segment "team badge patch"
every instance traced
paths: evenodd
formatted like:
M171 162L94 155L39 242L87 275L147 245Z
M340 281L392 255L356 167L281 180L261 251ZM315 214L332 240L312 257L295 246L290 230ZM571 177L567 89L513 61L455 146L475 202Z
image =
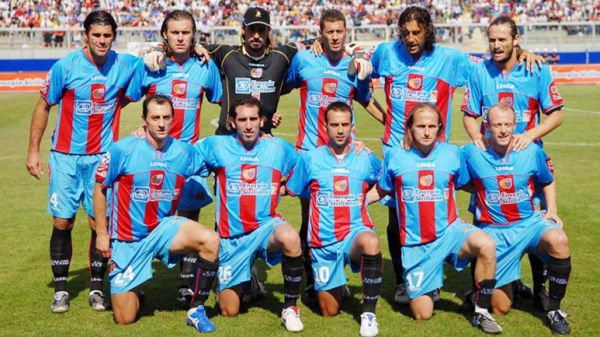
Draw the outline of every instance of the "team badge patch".
M334 190L337 192L344 192L347 190L348 186L348 182L346 180L342 180L340 181L336 181L334 184Z
M333 94L335 93L337 88L337 84L335 83L325 83L323 87L325 92L328 93Z
M409 89L414 90L421 90L422 88L422 78L418 77L412 77L414 78L409 78L408 83L408 85Z
M504 97L500 99L500 103L503 104L507 105L512 107L513 105L513 98L511 97Z
M104 99L106 93L105 88L95 88L92 93L92 97L96 100L100 100Z
M553 102L563 101L562 100L562 98L559 92L558 93L558 89L554 83L553 81L550 86L550 92Z
M160 174L155 174L157 175L152 176L151 181L152 185L159 185L163 182L164 176L161 172Z
M426 187L431 186L431 185L433 182L433 176L431 175L425 175L419 178L419 183L421 187Z
M508 190L512 188L513 184L512 178L511 177L507 177L500 180L499 183L500 188L504 190Z
M256 175L256 169L254 168L247 168L249 169L244 169L242 172L242 177L247 180L254 179Z
M173 89L174 93L178 95L181 95L186 93L187 91L187 83L183 82L178 83L174 84Z
M40 89L41 94L45 96L47 95L50 83L52 70L50 70L47 75Z
M251 68L250 74L252 78L261 78L263 74L263 69L261 68L253 68L252 70Z

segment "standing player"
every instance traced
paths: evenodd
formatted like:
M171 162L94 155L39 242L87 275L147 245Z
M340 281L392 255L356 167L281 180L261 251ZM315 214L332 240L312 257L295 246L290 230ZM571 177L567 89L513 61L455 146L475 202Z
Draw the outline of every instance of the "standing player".
M561 124L563 117L562 109L563 105L563 100L558 91L548 67L543 65L540 70L534 73L527 71L524 66L517 65L517 48L519 41L517 26L511 18L502 16L495 19L488 28L489 48L492 54L492 59L477 65L473 75L470 79L468 87L462 107L464 114L463 121L466 131L477 147L486 150L484 122L478 126L477 118L482 117L485 122L490 107L501 102L510 106L514 109L516 116L515 132L513 150L520 151L524 149L532 142L542 145L541 138L554 130ZM528 256L532 266L534 286L533 293L535 306L545 311L547 299L545 288L546 277L543 264L534 254ZM545 204L541 187L537 186L536 203L540 203L541 210L545 210ZM542 121L540 112L547 116Z
M173 108L168 96L156 95L144 99L142 116L147 132L144 140L133 136L113 144L97 169L94 193L94 209L97 214L104 214L107 209L106 189L112 187L110 210L111 227L109 235L105 216L97 218L97 249L105 257L112 257L112 266L110 276L114 321L119 324L129 324L134 322L140 309L140 285L152 278L152 260L156 257L169 267L173 267L184 254L194 252L198 258L198 274L197 287L200 305L188 311L188 323L201 332L215 332L215 326L208 320L203 305L209 294L218 266L219 239L215 232L194 221L173 215L178 205L185 180L194 173L194 168L200 166L197 154L192 147L169 136L174 117Z
M51 308L52 312L61 313L69 310L69 294L67 290L67 280L72 252L71 232L79 205L83 204L92 230L89 249L90 287L89 303L94 310L104 310L103 278L106 271L106 259L99 255L96 249L95 221L92 200L94 184L93 174L96 166L103 154L118 136L121 109L124 103L124 94L139 59L129 55L118 54L110 49L116 36L117 23L107 11L94 11L84 19L84 48L71 53L53 65L41 90L41 97L34 110L31 123L27 162L26 166L31 175L40 180L43 171L39 150L42 137L46 127L50 110L53 105L59 104L59 112L53 136L49 162L49 199L48 210L54 217L53 230L50 242L50 252L55 292Z
M234 104L229 114L231 127L235 130L235 134L209 137L196 144L196 148L206 160L206 169L215 173L216 189L216 216L217 230L221 240L219 256L218 288L221 313L225 316L236 316L240 309L240 301L247 289L251 278L251 268L256 257L261 257L270 267L282 262L284 302L284 308L281 315L282 322L288 331L296 332L304 329L296 303L298 298L302 275L302 258L300 240L298 234L276 210L280 197L281 180L289 174L297 159L297 155L292 145L278 138L260 138L260 129L265 120L259 101L250 95Z
M189 12L182 10L174 10L168 14L162 24L161 32L164 42L167 59L165 69L155 72L142 65L138 68L126 93L127 98L137 102L144 95L162 94L170 98L174 107L174 115L173 124L170 130L170 136L193 145L200 138L200 127L202 102L205 94L210 102L220 102L222 94L221 80L219 70L211 60L200 65L193 57L194 40L196 32L196 26L193 16ZM212 202L205 178L194 176L186 180L178 210L178 215L197 221L199 217L200 208ZM193 293L191 289L194 283L194 275L196 259L195 253L181 259L181 285L179 289L178 301L182 307L189 306Z
M471 322L485 332L495 334L503 331L488 312L491 296L497 280L494 278L496 257L494 241L481 230L469 224L464 223L458 216L455 194L455 189L464 187L469 181L469 175L464 165L459 148L437 140L444 132L443 120L435 105L428 103L421 103L412 107L407 117L406 131L403 141L404 147L396 146L385 153L383 166L378 186L384 191L395 196L401 244L402 263L404 268L404 279L409 298L410 309L417 320L429 319L433 314L434 292L443 286L444 261L448 261L457 270L462 270L472 258L477 258L474 291L476 300L474 317Z
M310 195L310 213L308 243L310 247L311 262L315 280L315 288L321 312L325 316L335 316L339 311L346 280L344 269L346 264L350 264L353 272L361 272L363 295L363 303L360 332L361 336L377 336L378 326L375 314L376 305L382 280L382 259L379 240L374 231L374 225L367 211L366 195L368 191L376 183L381 164L375 156L363 150L360 154L356 154L351 143L351 134L354 126L351 106L343 102L334 102L325 108L324 115L328 140L327 145L314 149L303 154L286 184L287 191L293 195Z
M511 282L520 278L520 260L523 253L535 254L547 263L549 286L546 320L553 332L559 334L569 334L570 328L560 307L560 303L565 294L571 269L571 261L567 235L562 229L562 222L557 213L556 190L550 166L550 160L540 147L535 144L530 144L520 151L510 151L514 143L514 132L517 124L515 111L509 106L501 103L489 107L486 120L486 128L489 132L485 140L489 143L486 151L472 144L466 145L464 149L465 160L476 190L477 199L475 213L477 224L497 242L497 288L492 297L492 307L496 313L506 314L511 306L513 297ZM535 184L543 187L547 208L545 215L535 210L533 189Z
M312 150L329 142L325 119L325 112L330 103L340 101L352 104L353 99L359 101L368 112L383 123L383 112L379 105L371 96L369 85L369 79L359 80L357 75L350 76L348 70L353 63L352 57L345 53L344 48L346 37L346 20L342 12L334 9L328 9L323 12L320 19L321 41L323 52L321 56L315 56L311 51L300 51L293 59L286 78L286 88L300 88L300 100L296 149L301 152ZM307 242L308 214L309 204L307 200L301 198L302 220L300 232L305 260L306 284L306 291L308 299L313 298L313 278ZM352 128L352 139L356 137Z

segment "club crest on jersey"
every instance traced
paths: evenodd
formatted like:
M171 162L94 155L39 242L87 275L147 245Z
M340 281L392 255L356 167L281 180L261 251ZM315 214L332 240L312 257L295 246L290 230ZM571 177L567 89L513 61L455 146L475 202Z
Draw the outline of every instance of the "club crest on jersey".
M324 91L331 94L335 93L337 88L337 84L335 83L325 83L323 87Z
M249 169L244 169L242 172L242 177L247 180L252 179L254 179L256 175L256 169L254 168L247 168Z
M186 93L187 89L187 83L183 82L178 83L174 84L173 88L173 92L176 94L180 95Z
M47 95L50 83L52 70L50 70L47 75L40 89L41 94L43 95Z
M263 74L263 69L261 68L253 68L252 70L251 68L250 74L252 78L261 78Z
M164 176L162 173L161 174L157 174L151 177L151 181L152 185L159 185L163 182Z
M553 82L550 87L550 91L551 95L553 101L559 101L563 99L558 91L558 89L554 83L555 82Z
M422 88L422 78L410 78L408 81L408 85L409 89L414 90L421 90Z
M502 104L507 105L512 107L513 105L513 98L511 97L504 97L502 98L501 98L499 103Z
M419 185L422 187L430 187L433 182L433 176L431 175L425 175L419 178Z
M334 184L334 190L337 192L344 192L346 191L348 187L348 182L345 180L341 180L343 181L336 181Z
M499 182L499 185L501 189L506 190L511 189L513 185L513 183L512 178L508 177L503 179L502 178Z
M105 98L106 91L105 88L95 88L92 93L92 97L96 100L101 100Z

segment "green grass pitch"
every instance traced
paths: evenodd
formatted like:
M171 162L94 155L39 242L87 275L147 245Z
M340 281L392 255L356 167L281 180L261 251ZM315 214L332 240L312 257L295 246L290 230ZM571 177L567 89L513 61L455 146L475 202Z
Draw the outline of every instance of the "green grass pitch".
M47 213L47 174L40 182L28 175L25 166L29 122L38 94L2 94L0 100L0 212L0 336L194 336L198 333L185 325L185 311L177 308L175 298L178 285L178 270L166 270L159 262L155 263L155 278L144 286L148 301L138 322L130 327L118 326L113 323L110 312L92 312L87 303L88 286L87 255L89 232L85 214L81 210L73 233L74 251L69 279L71 310L63 315L52 314L49 309L53 291L48 249L52 218ZM597 316L600 311L600 256L594 247L600 239L600 131L600 91L598 86L564 86L560 88L566 103L564 124L546 139L546 148L555 165L559 196L559 211L569 235L573 259L573 270L563 309L568 312L574 336L600 336L600 321ZM468 273L458 273L447 269L445 286L434 317L428 322L416 322L411 318L407 309L393 305L393 276L385 235L387 212L382 206L376 205L369 208L381 240L384 259L384 282L377 310L381 336L480 336L484 335L470 326L467 316L457 311L461 301L459 297L470 285ZM269 295L249 308L236 318L214 317L218 336L270 336L289 335L279 323L282 297L282 281L280 267L264 272ZM304 305L300 305L306 336L358 336L361 294L358 276L350 275L349 282L353 295L344 305L341 314L333 318L324 318ZM530 302L518 304L507 316L498 318L506 336L550 336L550 331L543 323L541 314L534 312ZM358 105L356 114L358 134L379 156L382 128ZM295 140L298 98L296 92L281 99L280 108L285 120L277 132L289 141ZM140 124L141 105L135 103L124 110L121 126L122 135L128 134ZM458 107L463 93L461 89L455 94L452 143L463 144L467 141ZM298 226L300 218L298 200L285 198L278 209L294 226ZM202 135L212 134L214 127L209 122L219 114L216 106L204 103ZM43 142L42 156L47 159L50 135L57 114L54 107ZM202 210L201 222L210 226L214 220L214 209L212 205ZM465 209L467 194L459 192L460 215L471 218ZM531 284L529 265L524 258L522 275L526 283ZM376 96L384 103L382 90L378 90ZM215 299L212 295L207 305L212 308Z

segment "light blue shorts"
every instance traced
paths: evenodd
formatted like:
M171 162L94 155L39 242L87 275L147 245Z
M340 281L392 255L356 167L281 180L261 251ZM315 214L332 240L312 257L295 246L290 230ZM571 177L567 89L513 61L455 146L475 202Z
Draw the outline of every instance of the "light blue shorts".
M182 223L189 220L187 218L175 216L171 216L162 219L159 225L146 237L139 241L131 242L115 240L111 240L112 256L112 263L110 269L109 279L111 287L111 294L119 294L130 291L146 281L152 278L152 262L154 258L161 260L163 264L169 268L173 268L183 256L169 252L172 243Z
M207 179L199 176L193 176L188 178L184 184L180 202L178 208L181 211L195 211L212 203L213 198L207 183Z
M461 219L457 219L454 223L447 228L443 236L438 238L434 241L426 244L413 246L402 246L401 250L402 254L402 264L404 268L404 280L409 298L413 299L428 293L443 286L444 276L444 262L451 264L457 271L461 271L471 260L470 258L462 260L458 257L462 247L469 236L480 229L470 224L464 223Z

